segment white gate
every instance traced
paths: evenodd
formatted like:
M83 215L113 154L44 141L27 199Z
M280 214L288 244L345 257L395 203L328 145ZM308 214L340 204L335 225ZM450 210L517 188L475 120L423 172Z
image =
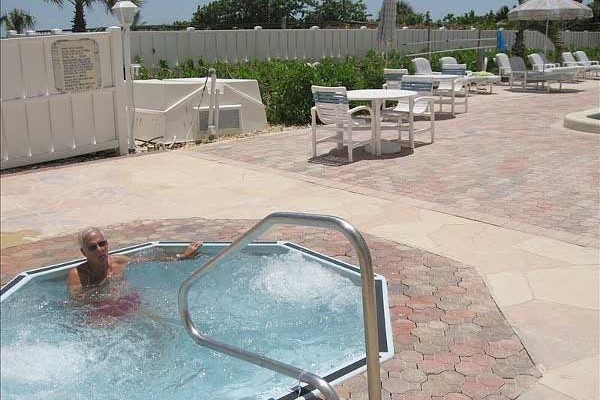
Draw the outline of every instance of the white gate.
M1 122L1 169L16 167L110 149L120 149L121 154L127 154L127 142L126 91L124 81L122 46L120 28L114 27L103 33L79 34L5 39L1 40L1 91L0 100Z

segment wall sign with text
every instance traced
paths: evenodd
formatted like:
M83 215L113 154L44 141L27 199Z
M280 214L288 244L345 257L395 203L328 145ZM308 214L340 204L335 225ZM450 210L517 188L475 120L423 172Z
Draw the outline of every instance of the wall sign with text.
M58 40L53 43L51 51L56 89L62 93L70 93L79 92L97 89L102 86L101 73L101 68L98 43L94 39L84 38L86 39L68 40Z

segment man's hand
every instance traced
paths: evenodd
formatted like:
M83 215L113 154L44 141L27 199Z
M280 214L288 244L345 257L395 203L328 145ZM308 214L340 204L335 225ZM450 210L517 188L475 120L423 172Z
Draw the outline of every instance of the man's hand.
M183 254L179 255L179 259L191 259L197 257L199 253L199 249L202 245L202 242L192 242L186 249Z

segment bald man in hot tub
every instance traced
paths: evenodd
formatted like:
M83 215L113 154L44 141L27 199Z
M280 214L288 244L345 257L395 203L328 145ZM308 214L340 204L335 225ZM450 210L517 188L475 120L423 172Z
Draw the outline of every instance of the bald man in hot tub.
M135 260L125 255L110 255L108 248L108 241L102 230L92 227L84 230L78 235L78 239L81 253L85 256L87 261L76 268L70 269L67 280L68 287L73 297L81 299L82 294L88 289L99 287L103 285L112 279L121 277L125 269L130 262L143 260ZM194 258L199 255L199 250L202 245L202 242L192 242L182 254L177 254L176 259L181 260Z

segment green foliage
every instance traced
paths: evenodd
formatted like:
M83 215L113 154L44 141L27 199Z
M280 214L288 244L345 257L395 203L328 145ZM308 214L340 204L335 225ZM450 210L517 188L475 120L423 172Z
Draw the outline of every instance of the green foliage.
M314 9L307 14L306 19L312 23L336 22L353 21L366 21L367 19L366 9L367 9L365 2L362 0L352 1L354 0L323 0L314 4Z
M34 17L22 9L15 8L6 14L2 14L0 21L6 26L7 30L14 30L22 34L24 30L33 28L35 24L35 17Z
M302 0L246 0L242 1L232 0L216 0L205 5L197 7L197 11L194 13L191 21L194 26L202 27L226 29L234 27L245 28L250 28L256 25L273 23L280 26L283 21L292 21L303 18L309 7L312 3Z

